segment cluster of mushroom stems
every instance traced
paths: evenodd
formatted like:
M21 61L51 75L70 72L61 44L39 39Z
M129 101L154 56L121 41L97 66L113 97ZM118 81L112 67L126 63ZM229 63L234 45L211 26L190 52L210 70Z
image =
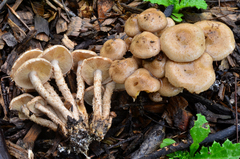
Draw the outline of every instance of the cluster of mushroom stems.
M194 24L184 23L175 25L174 21L155 8L150 8L139 14L132 14L125 24L125 32L128 37L124 40L120 39L111 39L105 42L102 47L98 56L94 51L86 50L76 50L71 52L62 45L55 45L43 51L36 49L27 51L20 56L12 68L11 75L16 84L26 90L34 89L40 94L36 98L27 93L22 94L11 101L10 108L19 112L19 118L24 119L29 119L43 126L48 127L55 131L59 130L66 137L70 138L70 145L75 152L87 155L88 147L92 140L102 140L110 127L116 114L110 111L111 105L111 98L113 91L124 90L135 100L141 91L146 91L152 100L158 102L162 100L162 96L169 97L174 96L181 92L184 88L193 93L200 93L208 89L215 82L215 73L212 65L213 61L221 60L230 54L235 49L235 43L232 31L225 24L214 21L201 21ZM72 68L77 77L77 92L75 97L70 91L64 79L64 75ZM63 98L59 96L49 82L49 78L54 78ZM84 100L90 105L92 105L93 113L89 117L84 104ZM125 58L126 52L131 52L131 57ZM64 101L70 103L70 109L65 105ZM50 119L46 119L41 116L45 114ZM86 83L89 87L85 89Z

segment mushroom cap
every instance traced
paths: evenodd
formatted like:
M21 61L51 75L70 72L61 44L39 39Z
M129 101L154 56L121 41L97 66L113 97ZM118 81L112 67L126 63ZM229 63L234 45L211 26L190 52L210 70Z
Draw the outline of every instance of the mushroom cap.
M16 84L17 85L25 89L32 89L34 88L29 78L29 73L32 71L36 71L39 78L42 82L43 83L47 82L49 79L51 75L52 71L51 63L45 59L41 58L34 58L27 61L23 64L20 67L16 72L14 76L14 80Z
M25 94L22 94L12 99L10 103L9 108L11 110L16 110L20 112L21 110L21 106L25 104L25 105L35 97L27 93L23 93Z
M35 108L35 104L38 103L39 103L44 106L46 105L46 101L40 96L38 96L32 99L32 100L27 103L27 107L31 112L37 116L39 116L43 115L43 113L37 109Z
M167 58L164 54L160 53L160 55L159 53L153 61L143 60L142 61L142 66L149 71L150 71L150 72L153 76L157 78L161 78L164 77L165 71L165 66L167 59Z
M161 102L162 100L162 98L158 90L157 92L153 92L148 94L149 97L151 101L156 102Z
M205 52L211 55L214 61L216 61L221 60L229 55L234 50L235 46L235 41L233 33L229 27L223 23L214 21L209 21L205 20L195 23L195 25L196 25L202 29L205 35L205 44L206 48Z
M125 23L124 28L125 33L130 37L133 37L138 34L141 33L140 27L139 27L137 18L138 16L138 14L132 14L127 20Z
M92 85L93 86L89 86L89 87L85 89L84 94L84 100L88 105L92 106L94 104L92 104L94 96L94 86ZM102 98L105 90L105 89L102 85L101 89L102 87L101 91L102 90L101 92L102 96Z
M174 62L170 60L168 60L165 66L165 75L168 79L168 80L173 86L186 88L189 92L194 93L194 92L198 94L206 90L214 83L215 79L215 73L212 64L213 60L211 56L209 54L205 53L202 56L196 60L192 62L183 62L185 63L178 62Z
M159 92L161 96L170 97L174 96L182 92L183 90L183 88L181 87L176 87L171 84L165 76L164 78L160 79L161 86L158 92Z
M154 92L158 91L160 88L160 84L159 80L158 80L151 76L149 71L143 68L140 68L137 70L131 75L126 79L125 84L125 88L127 93L134 99L136 99L141 90L142 91L146 91L147 93Z
M112 60L119 60L123 58L123 57L126 53L127 49L127 45L124 40L120 39L110 39L105 42L100 50L100 56L110 58Z
M138 24L141 29L142 30L152 32L156 32L161 30L167 26L167 21L166 17L163 12L154 8L149 8L141 13L137 18Z
M14 65L12 67L10 75L13 79L14 77L14 75L16 71L22 64L28 60L33 58L37 58L39 55L43 53L44 52L38 49L31 49L33 50L29 50L27 51L22 54L21 55L14 63Z
M167 26L161 30L157 32L156 33L157 36L160 37L161 37L162 34L166 29L175 25L175 23L173 19L169 17L165 18L167 19Z
M198 58L204 53L205 47L205 37L203 32L202 29L193 24L183 23L171 27L167 29L163 33L160 38L161 44L161 48L168 58L174 61L179 62L187 62L192 61Z
M75 73L77 71L78 63L79 61L83 61L85 59L95 56L97 56L97 54L93 51L81 49L77 49L79 50L75 50L71 53L73 58L73 69Z
M94 72L97 70L101 70L102 72L102 83L104 83L106 79L107 81L109 77L109 67L111 66L112 62L112 60L108 58L104 57L96 56L94 57L93 57L83 60L81 72L83 78L88 85L93 85L94 77Z
M117 60L113 61L110 68L109 69L109 74L113 81L117 83L123 84L128 77L134 72L138 69L138 65L136 60L132 58L128 58L121 60Z
M145 31L140 34L136 35L132 40L132 42L130 46L130 50L132 54L136 57L141 59L145 59L150 58L157 55L160 51L160 40L157 36L150 32Z
M45 50L44 51L44 52L38 57L43 58L51 62L53 60L57 60L60 68L61 68L63 74L66 74L71 68L73 64L73 59L71 54L69 50L65 47L61 45L55 45Z

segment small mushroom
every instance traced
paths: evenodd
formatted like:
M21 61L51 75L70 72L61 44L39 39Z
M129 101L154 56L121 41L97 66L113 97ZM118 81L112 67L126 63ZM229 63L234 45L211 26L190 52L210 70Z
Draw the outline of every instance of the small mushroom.
M183 88L181 87L176 87L171 84L166 77L162 77L164 78L160 79L161 86L158 92L159 92L161 96L168 97L170 97L175 96L183 91Z
M127 93L133 98L134 102L141 90L142 91L146 91L147 93L154 92L158 91L160 88L160 83L158 80L151 76L149 71L143 68L139 68L139 69L135 71L132 75L127 78L125 82L125 86Z
M168 79L168 80L173 86L186 88L189 92L198 94L206 90L214 83L215 79L215 73L212 64L213 60L211 56L209 54L205 53L202 56L196 60L192 62L178 62L170 61L172 60L167 61L165 68L165 75Z
M210 21L204 20L205 21L200 21L194 24L195 25L196 25L202 29L205 35L205 42L206 48L205 52L211 55L214 61L216 61L221 60L229 55L234 50L235 46L235 41L233 33L229 27L223 23L214 21Z
M152 32L156 32L161 30L167 26L167 21L166 17L163 12L154 8L149 8L141 13L137 18L138 24L141 29L141 30L146 31Z
M147 69L153 76L157 78L161 78L164 77L165 71L165 66L167 59L167 58L163 53L159 53L155 58L153 61L146 60L142 60L142 64L143 68Z
M157 32L156 33L157 36L160 37L161 37L162 34L165 30L166 32L166 29L175 25L175 23L172 18L168 17L166 18L167 20L167 26L163 29Z
M113 61L109 69L109 72L110 76L114 82L118 83L123 84L128 77L138 69L138 65L135 59L131 58L127 58L122 60L117 60Z
M127 20L125 23L124 28L125 33L130 37L133 37L138 34L142 32L141 31L140 28L138 24L138 20L137 17L138 19L138 14L131 14L131 15Z
M134 56L141 59L145 59L150 58L157 55L160 51L160 40L157 36L150 32L145 31L140 34L139 34L134 37L130 46L130 50L133 55Z
M110 58L112 60L118 60L122 59L124 55L125 55L127 50L127 46L124 40L120 39L109 39L111 40L107 40L103 45L100 51L100 56Z
M19 68L14 75L14 80L16 84L17 85L26 89L32 89L34 88L50 105L52 105L54 109L58 109L62 114L66 121L69 117L67 116L72 117L71 113L62 105L54 99L53 99L49 93L44 87L42 83L45 83L50 78L52 71L51 63L48 61L42 58L34 58L27 61L23 64Z
M61 45L55 45L45 50L44 51L39 57L47 60L50 61L53 68L53 72L56 83L58 87L65 99L65 100L69 101L72 105L72 112L73 116L77 121L79 118L79 113L74 99L64 79L63 75L67 73L71 68L73 64L73 59L71 55L71 54L67 48Z
M85 85L83 77L82 79L81 71L82 67L81 67L83 60L92 57L97 56L97 54L95 52L88 50L79 49L72 52L73 62L73 69L76 73L77 77L77 92L76 97L77 101L77 105L82 117L84 122L88 125L88 116L84 103L84 93Z
M198 58L204 53L205 47L205 37L203 32L202 29L193 24L183 23L171 27L164 31L160 38L161 44L161 49L169 59L170 59L177 62L187 62L192 61Z

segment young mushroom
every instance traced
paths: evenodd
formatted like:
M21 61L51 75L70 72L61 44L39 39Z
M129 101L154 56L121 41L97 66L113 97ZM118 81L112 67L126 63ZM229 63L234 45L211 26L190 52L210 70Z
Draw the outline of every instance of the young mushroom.
M143 68L140 68L137 70L131 75L126 79L125 84L125 86L127 93L133 98L134 102L140 92L141 91L145 91L148 93L155 92L159 90L160 88L160 83L158 80L151 76L149 71Z
M71 68L73 63L73 59L71 55L71 54L67 48L61 45L55 45L45 50L44 51L39 57L47 60L50 61L53 68L53 74L57 85L63 96L64 96L65 100L69 101L72 105L72 111L73 117L77 120L79 120L79 113L74 99L64 79L63 75L67 73Z
M132 42L130 46L130 50L133 55L134 56L141 59L145 59L150 58L157 55L160 51L160 40L157 36L150 32L145 31L140 34L136 35L132 40Z
M107 40L103 45L100 51L100 56L110 58L112 60L119 60L123 58L123 57L126 53L127 49L127 45L124 40L120 39L109 39L111 40Z
M77 104L79 111L82 114L80 115L83 119L83 121L86 125L88 128L88 116L84 103L84 95L85 85L83 77L82 79L81 71L82 67L81 67L83 60L92 57L96 56L98 55L94 52L89 50L85 50L79 49L72 52L73 62L73 69L75 73L76 71L77 79L77 92L76 96Z
M205 53L202 56L196 60L192 62L178 62L170 61L172 60L167 61L165 68L165 75L168 79L168 80L173 86L178 87L182 87L188 90L189 92L198 94L206 90L214 83L215 79L215 73L212 64L213 60L211 56L209 54Z
M229 55L234 50L235 46L235 41L233 33L229 27L223 23L214 21L210 21L204 20L205 21L200 21L194 24L195 25L196 25L202 29L205 35L205 42L206 48L205 52L211 55L214 61L216 61L221 60Z
M138 14L131 14L131 15L127 20L125 23L124 27L124 31L129 37L133 37L138 34L141 33L140 26L139 28L138 21Z
M141 29L141 30L146 31L152 32L156 32L161 30L167 26L167 21L166 17L163 12L154 8L149 8L141 13L137 18L138 24Z
M163 33L160 38L161 45L161 49L169 59L170 59L177 62L187 62L192 61L198 58L204 53L205 47L205 37L203 32L202 29L193 24L183 23L171 27L169 28L164 32Z

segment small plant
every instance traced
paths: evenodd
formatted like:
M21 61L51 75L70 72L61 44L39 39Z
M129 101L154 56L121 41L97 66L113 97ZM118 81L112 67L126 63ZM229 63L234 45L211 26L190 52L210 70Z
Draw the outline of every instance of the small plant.
M191 7L196 7L198 9L207 9L207 2L206 4L205 0L145 0L143 1L148 1L152 3L155 3L159 5L163 5L163 6L167 7L171 5L174 5L173 11L171 17L171 18L177 22L181 22L182 20L182 18L180 18L184 15L181 13L179 13L179 9L180 10L184 8Z
M184 159L188 159L192 158L197 159L225 159L239 159L240 155L240 143L233 144L232 142L227 139L222 145L222 147L218 142L214 142L211 147L206 147L202 146L199 152L196 153L200 145L199 145L208 135L210 131L209 125L207 125L207 121L203 115L199 114L197 114L198 119L195 122L194 126L190 130L190 134L193 140L193 142L190 147L190 152L186 151L179 151L166 155L172 159L177 159L175 158ZM170 145L176 142L172 139L166 138L160 146L162 148L169 145Z

